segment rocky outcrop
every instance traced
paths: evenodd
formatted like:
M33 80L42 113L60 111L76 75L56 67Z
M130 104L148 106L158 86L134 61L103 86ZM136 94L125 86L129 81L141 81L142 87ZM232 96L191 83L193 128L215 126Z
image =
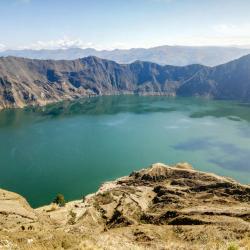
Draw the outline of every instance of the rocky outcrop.
M26 224L30 224L29 226L33 223L35 223L38 219L38 217L34 211L29 205L24 198L17 194L0 189L0 219L0 223L1 227L3 227L7 229L9 228L13 229L13 227L17 226L19 220L25 223Z
M250 100L250 55L218 67L211 68L200 65L192 65L183 67L169 66L162 66L154 63L137 61L131 64L119 64L112 61L105 60L94 57L88 57L71 61L35 60L11 57L0 58L0 109L4 108L23 107L29 105L43 105L64 100L71 100L86 96L110 95L125 94L149 95L188 96L204 96L219 99L225 99Z
M233 244L246 249L250 246L250 185L242 185L231 179L193 170L192 165L181 163L174 166L169 166L159 163L140 171L133 172L128 176L103 184L96 194L89 195L82 200L69 202L63 207L58 207L54 204L36 209L31 209L22 197L6 191L1 191L0 214L0 247L13 247L39 249L43 247L47 249L55 248L86 249L226 249Z

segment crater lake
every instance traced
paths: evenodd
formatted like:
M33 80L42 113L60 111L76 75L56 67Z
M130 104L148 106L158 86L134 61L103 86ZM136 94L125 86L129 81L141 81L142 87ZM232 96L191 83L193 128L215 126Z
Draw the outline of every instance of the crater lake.
M62 193L67 200L79 199L86 194L96 191L103 182L127 175L133 171L157 162L172 164L179 162L188 162L198 170L211 172L231 177L243 183L250 183L250 104L231 101L217 101L200 98L178 98L159 96L105 96L101 97L86 98L71 102L63 102L43 107L31 107L23 109L8 109L0 112L0 187L24 195L33 207L51 203L58 192Z

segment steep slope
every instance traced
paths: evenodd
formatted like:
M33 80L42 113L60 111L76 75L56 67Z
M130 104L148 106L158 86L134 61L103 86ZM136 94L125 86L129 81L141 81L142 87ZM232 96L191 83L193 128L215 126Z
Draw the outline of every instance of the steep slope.
M89 57L72 61L33 60L29 59L10 57L5 58L0 58L0 108L11 107L21 107L32 104L37 104L41 105L61 100L78 98L82 96L120 94L154 94L175 95L176 89L180 86L181 82L189 78L205 66L193 65L184 67L162 66L152 63L138 61L128 65L121 65L114 62L101 59L94 57Z
M159 163L140 171L131 173L131 175L103 184L96 194L89 195L82 200L69 202L63 207L58 207L54 204L33 210L32 214L36 215L36 221L27 221L27 218L13 216L13 212L26 209L29 214L31 209L20 197L6 191L0 191L5 194L5 200L8 200L8 206L0 202L0 247L5 246L11 248L18 247L22 249L51 249L55 248L72 249L195 249L227 249L232 244L236 244L244 249L248 249L250 242L250 186L240 184L230 178L222 177L212 174L196 171L188 163L181 163L174 166L169 166Z
M27 105L42 105L62 100L71 100L85 96L102 95L131 94L145 95L192 96L205 96L218 99L234 99L242 101L250 101L250 54L234 61L213 68L200 65L192 65L180 67L167 65L163 66L154 63L137 61L131 64L119 64L115 62L102 59L95 57L88 57L71 61L63 60L59 61L47 60L36 60L12 57L0 58L0 108L17 107L23 107Z
M191 96L197 95L204 96L210 96L219 99L228 99L245 100L249 100L250 94L250 54L237 60L212 68L205 68L200 71L196 74L178 89L177 93L178 95Z
M163 65L171 65L182 66L192 64L200 64L210 66L214 66L228 62L250 53L250 49L230 47L202 46L200 47L184 46L160 46L146 49L142 48L136 48L124 50L117 49L109 51L105 50L98 51L98 50L88 48L86 49L75 48L52 50L9 50L0 53L0 56L15 56L36 59L72 60L89 56L95 56L106 59L115 61L119 63L131 63L137 60L145 61L149 61Z

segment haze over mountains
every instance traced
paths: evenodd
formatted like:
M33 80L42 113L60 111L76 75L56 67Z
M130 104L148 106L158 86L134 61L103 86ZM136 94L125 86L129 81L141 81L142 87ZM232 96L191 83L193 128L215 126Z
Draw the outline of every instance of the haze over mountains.
M115 62L95 57L90 57L74 60L36 60L13 57L4 57L0 58L0 108L19 107L36 104L42 105L62 100L74 99L86 96L124 94L153 95L184 96L203 96L211 98L222 99L250 100L250 54L241 58L220 66L213 67L209 67L196 64L182 67L176 66L162 66L158 64L147 62L137 61L131 64L119 64Z
M228 62L250 53L250 48L224 47L216 47L212 46L206 47L176 46L160 46L147 49L141 48L137 48L125 50L118 49L114 50L105 50L99 51L94 49L88 48L87 49L75 48L51 50L8 50L0 53L0 56L12 56L29 58L34 59L72 60L89 56L95 56L120 63L125 64L131 63L137 60L154 62L163 65L168 65L183 66L191 64L200 64L210 66L214 66Z

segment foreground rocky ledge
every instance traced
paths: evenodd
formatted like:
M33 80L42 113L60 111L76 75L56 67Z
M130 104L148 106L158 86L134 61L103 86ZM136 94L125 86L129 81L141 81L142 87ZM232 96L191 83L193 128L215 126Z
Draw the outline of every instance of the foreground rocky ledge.
M58 207L53 204L33 210L21 196L4 190L0 190L0 248L7 249L237 249L237 247L244 249L250 249L250 186L240 184L230 178L222 177L212 174L195 171L188 163L181 163L171 167L163 164L157 163L146 169L133 173L129 176L102 185L97 193L89 195L83 200L69 202L63 207Z

